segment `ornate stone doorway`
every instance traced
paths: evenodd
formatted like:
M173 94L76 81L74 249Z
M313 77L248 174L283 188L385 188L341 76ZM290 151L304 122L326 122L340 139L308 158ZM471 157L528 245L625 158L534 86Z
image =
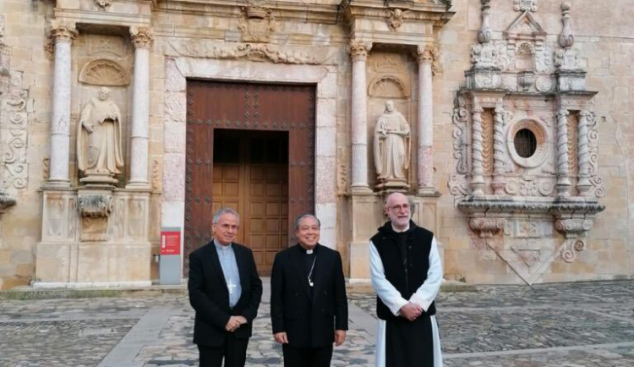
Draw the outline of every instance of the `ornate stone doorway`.
M301 86L196 81L188 83L185 218L185 248L184 277L188 275L189 265L187 260L190 253L211 239L211 221L213 212L222 206L228 206L240 211L242 222L238 240L252 248L261 274L269 274L275 253L293 242L290 229L294 218L304 212L314 212L315 88L311 86Z

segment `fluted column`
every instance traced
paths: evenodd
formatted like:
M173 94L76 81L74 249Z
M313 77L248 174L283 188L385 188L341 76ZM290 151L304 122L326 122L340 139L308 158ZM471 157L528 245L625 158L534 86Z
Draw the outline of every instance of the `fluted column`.
M496 105L494 112L494 133L493 137L494 149L494 177L492 182L492 186L495 195L504 195L505 191L504 162L504 112L502 100L500 99Z
M77 33L74 24L68 24L55 20L51 22L52 28L52 35L55 46L55 56L53 82L53 105L50 142L50 172L48 185L65 187L70 185L69 175L70 139L71 82L71 44Z
M569 197L569 189L571 185L569 177L569 169L568 162L569 158L568 153L568 121L567 117L569 114L568 110L562 109L558 112L557 139L557 185L557 195L560 197Z
M476 105L473 110L472 115L472 177L471 184L472 194L475 196L483 196L484 194L483 187L484 189L483 166L483 141L482 118L483 109L479 106Z
M433 80L432 72L433 54L432 49L428 46L419 46L417 50L417 57L419 70L418 81L419 98L418 105L418 115L419 119L418 130L418 194L433 194L437 192L433 186L433 167L434 163L433 158Z
M149 187L148 178L148 142L149 120L149 50L153 41L153 34L151 28L147 27L132 27L130 31L135 49L135 59L134 68L133 91L131 147L131 156L130 179L126 187L132 187L145 188Z
M592 113L587 111L581 111L580 116L578 130L578 181L577 186L580 196L587 196L588 193L591 186L589 179L590 175L590 157L588 143L588 123L593 117Z
M352 68L352 105L351 118L352 152L352 181L351 188L353 193L368 193L372 192L368 185L368 160L367 137L367 103L366 62L368 53L372 47L372 43L363 41L353 40L350 44L350 53L353 61Z

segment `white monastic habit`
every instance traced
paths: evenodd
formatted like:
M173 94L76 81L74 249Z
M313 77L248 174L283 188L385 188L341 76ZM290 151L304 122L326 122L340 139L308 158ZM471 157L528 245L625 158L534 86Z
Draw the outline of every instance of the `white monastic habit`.
M383 264L377 249L371 241L370 246L371 277L373 286L378 296L394 315L399 315L399 310L410 301L421 306L424 311L427 311L429 307L436 297L439 291L442 282L443 274L441 261L438 252L436 240L433 237L429 258L430 265L427 278L423 285L413 294L409 300L404 299L396 288L386 279ZM386 320L379 320L377 331L376 354L376 367L385 367ZM443 367L440 340L438 328L435 316L431 316L431 322L433 335L434 367Z

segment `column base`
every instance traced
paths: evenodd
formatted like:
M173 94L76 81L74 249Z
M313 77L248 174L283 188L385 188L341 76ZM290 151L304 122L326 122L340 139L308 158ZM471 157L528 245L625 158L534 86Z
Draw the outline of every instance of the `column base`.
M148 182L138 181L131 181L127 183L125 187L126 189L143 190L149 190L150 188L150 186Z
M371 195L375 193L367 186L352 186L351 189L352 194L355 195Z
M423 197L439 197L441 196L440 192L433 187L419 187L417 191L416 196Z
M71 185L69 180L59 180L49 179L43 186L43 188L57 189L70 188Z

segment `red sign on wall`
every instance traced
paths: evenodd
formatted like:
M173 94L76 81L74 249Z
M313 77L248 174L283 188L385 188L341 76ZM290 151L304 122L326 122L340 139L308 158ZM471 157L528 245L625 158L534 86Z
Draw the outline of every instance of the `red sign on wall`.
M160 255L179 255L181 247L181 233L179 229L164 229L161 233L161 244Z

